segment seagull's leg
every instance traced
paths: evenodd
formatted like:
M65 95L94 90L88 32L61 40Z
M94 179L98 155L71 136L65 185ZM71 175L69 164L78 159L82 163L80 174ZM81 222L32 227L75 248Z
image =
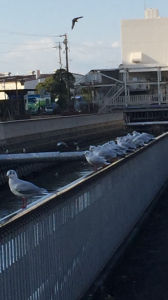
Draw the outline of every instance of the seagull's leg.
M27 198L25 198L25 209L27 206Z
M111 163L118 161L118 157L115 157L111 159Z
M25 200L26 199L22 198L22 209L26 208L25 207L25 203L24 205Z
M25 209L27 206L27 198L22 198L22 209Z
M117 156L114 161L118 161L119 159Z
M94 172L97 172L97 168L98 167L94 166Z

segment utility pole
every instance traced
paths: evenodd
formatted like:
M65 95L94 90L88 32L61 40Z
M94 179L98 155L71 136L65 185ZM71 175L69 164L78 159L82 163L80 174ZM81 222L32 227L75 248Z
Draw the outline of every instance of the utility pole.
M69 77L69 70L68 55L68 45L67 34L65 33L64 35L60 35L65 37L63 42L65 45L66 60L66 64L67 78L67 99L68 111L69 109L70 96L70 92Z
M60 42L58 48L59 46L59 59L60 69L62 69L62 62L61 57L61 53L62 47L61 49L61 45Z
M68 57L68 45L67 34L65 34L64 45L65 43L66 60L66 66L67 72L69 72L69 68Z
M18 94L17 81L17 76L15 77L16 91L16 105L18 112L18 116L19 114L19 105Z

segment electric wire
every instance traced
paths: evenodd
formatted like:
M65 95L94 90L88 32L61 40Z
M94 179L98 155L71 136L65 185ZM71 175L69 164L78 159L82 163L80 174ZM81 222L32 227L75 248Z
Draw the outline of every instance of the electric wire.
M48 43L26 43L22 44L14 43L10 43L0 42L0 45L15 45L22 46L27 45L25 46L34 45L44 45L56 43L60 43L58 42L54 42L50 43L52 42Z
M18 35L33 36L48 37L60 37L60 35L49 35L45 34L47 35L41 34L34 34L24 33L12 32L1 30L0 29L0 33L10 34L14 35Z
M102 49L108 48L106 49L120 48L120 46L115 47L109 46L108 47L104 46L101 47L96 45L92 46L83 44L76 44L71 42L71 44L77 46L81 47L96 49L94 48L99 49L99 48Z
M30 49L20 50L16 51L18 50L14 51L7 51L1 52L0 50L0 53L9 53L22 52L32 51L41 50L52 49L57 47L50 47L48 48L44 48L34 49Z

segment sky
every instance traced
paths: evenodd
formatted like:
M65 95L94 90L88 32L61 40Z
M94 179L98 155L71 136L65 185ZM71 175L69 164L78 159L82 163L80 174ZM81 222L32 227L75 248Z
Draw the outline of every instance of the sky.
M121 20L132 19L140 19L144 18L144 8L158 8L160 17L168 17L168 1L166 0L69 0L14 0L10 0L1 2L0 35L0 73L6 73L11 72L11 75L26 75L31 71L35 71L39 70L43 73L51 73L60 68L59 57L59 42L62 49L61 54L62 67L66 68L64 37L59 36L67 34L68 44L68 55L69 71L73 73L82 74L87 74L91 69L116 68L122 63L121 51L120 24ZM73 18L83 16L75 25L73 31L71 28Z

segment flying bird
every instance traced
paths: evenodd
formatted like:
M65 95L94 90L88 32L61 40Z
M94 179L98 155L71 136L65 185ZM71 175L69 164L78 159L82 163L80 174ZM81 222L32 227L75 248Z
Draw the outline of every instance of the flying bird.
M72 20L72 28L70 29L73 29L76 22L78 22L78 19L83 18L83 16L75 18Z

